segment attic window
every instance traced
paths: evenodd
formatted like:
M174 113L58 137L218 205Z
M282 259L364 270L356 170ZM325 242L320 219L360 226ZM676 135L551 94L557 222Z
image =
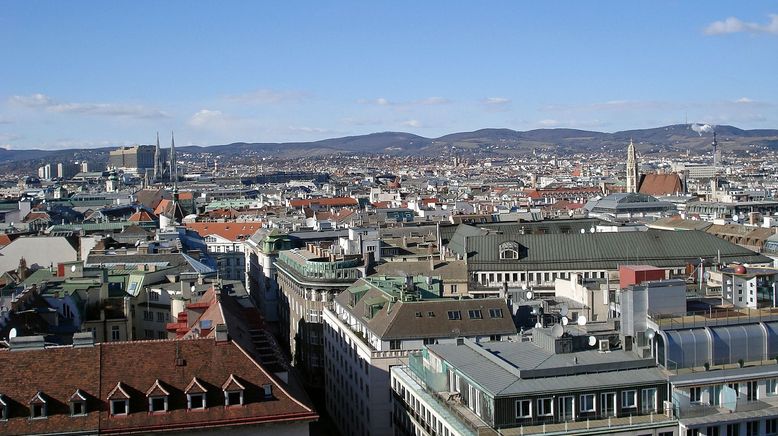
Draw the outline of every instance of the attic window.
M435 317L435 313L431 311L430 310L427 314L428 317Z
M146 393L148 400L149 408L149 412L166 412L168 409L168 398L170 394L169 391L164 388L158 378L153 385L149 389Z
M184 391L187 395L187 408L190 410L204 410L206 407L206 396L207 390L200 381L195 376Z
M128 411L128 400L116 399L118 400L111 400L111 415L115 416L120 415L127 415Z
M42 419L47 417L47 401L44 397L43 393L39 391L30 401L30 405L31 419Z
M503 317L502 310L503 309L497 308L493 308L489 309L490 318L501 318Z
M470 319L481 319L483 318L481 310L475 309L473 310L468 310L468 315Z
M461 312L459 311L448 311L448 319L451 320L461 320Z
M69 402L70 402L71 416L83 416L87 415L86 402L86 395L79 389L71 396Z
M415 316L418 318L422 317L422 312L417 312L416 311Z
M224 392L225 406L236 406L244 404L244 394L245 388L232 373L229 377L227 380L222 386Z
M129 411L129 399L130 397L120 381L109 393L107 398L110 402L110 412L112 416L127 415Z
M509 241L503 243L499 245L499 259L519 259L519 244L514 241Z
M264 384L262 385L263 391L263 395L264 399L272 399L273 397L273 392L272 385L270 384Z

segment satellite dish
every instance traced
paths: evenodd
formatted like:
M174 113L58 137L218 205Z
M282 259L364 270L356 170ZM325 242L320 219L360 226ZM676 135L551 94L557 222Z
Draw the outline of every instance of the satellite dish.
M591 346L595 346L597 343L597 338L594 336L589 336L588 341L588 345Z
M537 315L538 313L538 312L537 308L533 307L531 311L532 316L533 315Z
M521 289L525 291L527 290L527 286L526 284L522 284L521 288L523 288Z
M593 225L590 229L590 233L595 233L596 231L596 229Z
M645 334L648 339L652 339L654 338L656 333L653 329L650 328L646 330Z
M194 285L192 285L190 289L190 290L193 294L196 290L196 286Z
M526 299L531 300L533 297L533 292L531 291L527 291L525 295L526 297Z
M561 322L563 326L567 326L569 323L569 318L566 316L564 316L561 318Z
M17 335L18 333L16 328L12 328L9 333L9 340L14 338L18 336Z
M586 325L587 321L586 317L582 315L577 318L577 323L579 326L583 326Z
M560 308L560 313L563 317L567 317L565 316L568 315L569 311L567 304L562 304Z
M705 273L703 275L705 280L707 281L709 280L711 275L710 271L705 271Z
M558 324L557 324L553 326L551 333L553 337L558 338L562 337L564 333L564 329L562 325Z
M535 328L542 328L542 324L539 322L538 321L535 325Z
M76 265L71 265L70 271L72 272L76 272Z
M586 230L585 229L581 229L580 232L581 234L585 234L586 232Z
M732 220L734 222L738 222L739 220L739 219L738 215L733 215Z

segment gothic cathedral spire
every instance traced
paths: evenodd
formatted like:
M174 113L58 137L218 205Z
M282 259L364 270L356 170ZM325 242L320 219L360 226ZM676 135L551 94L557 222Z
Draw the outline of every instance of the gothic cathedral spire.
M631 138L630 141L627 152L626 177L626 192L631 193L636 193L638 190L638 163L635 148Z

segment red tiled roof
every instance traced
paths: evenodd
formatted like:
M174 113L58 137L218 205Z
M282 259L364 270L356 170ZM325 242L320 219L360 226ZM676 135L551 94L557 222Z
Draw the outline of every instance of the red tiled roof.
M225 223L215 222L195 222L185 224L186 228L197 232L200 236L205 237L209 235L217 235L231 241L237 241L247 239L263 226L261 222L229 222Z
M668 174L655 174L652 173L643 175L643 176L638 193L650 195L670 195L677 194L683 191L682 182L678 175L674 173Z
M0 422L0 434L60 433L82 431L106 433L143 433L268 423L312 421L318 418L313 409L292 396L234 341L218 342L212 339L119 342L98 344L86 347L55 347L42 350L0 350L0 393L11 406L9 420ZM206 390L206 409L195 413L187 409L187 398L184 392L195 377ZM229 381L231 376L245 386L243 406L225 407L222 385ZM158 393L169 391L168 412L149 413L147 392ZM46 419L30 419L29 402L39 391L47 400L48 415ZM87 416L71 417L68 401L77 389L87 397ZM111 416L108 400L111 395L117 396L129 395L129 413L125 416ZM263 384L272 384L273 399L267 401L263 396ZM157 382L163 389L156 389Z
M128 221L133 222L150 222L156 220L149 213L144 210L140 210L132 214L128 219Z
M356 199L349 197L335 197L333 198L298 199L292 200L289 203L292 208L308 207L315 205L325 207L341 207L358 205L358 201Z

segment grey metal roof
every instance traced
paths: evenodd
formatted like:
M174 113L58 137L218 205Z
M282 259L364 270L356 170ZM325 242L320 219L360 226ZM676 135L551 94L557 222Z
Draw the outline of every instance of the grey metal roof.
M468 270L473 271L571 270L580 269L615 269L624 264L648 264L658 267L682 266L692 259L706 258L711 259L720 255L723 262L761 263L772 263L769 258L704 232L696 231L675 232L651 229L641 232L546 234L522 234L506 230L499 233L488 233L472 226L460 225L447 247L454 252L468 257ZM519 259L499 259L499 244L515 240L521 247Z
M510 396L540 392L551 393L586 389L641 385L664 382L666 378L663 372L654 366L650 367L623 369L621 363L643 363L628 352L600 353L596 351L590 351L566 354L554 354L540 348L531 343L491 342L479 345L466 340L464 345L429 345L429 350L440 357L466 377L486 390L493 396ZM521 378L521 370L538 369L543 368L560 368L559 375L547 377ZM598 367L598 371L578 374L573 373L577 367ZM578 364L573 360L578 357Z
M700 385L735 381L739 379L754 379L764 377L774 378L778 373L778 364L770 364L772 365L748 366L741 368L737 368L699 372L694 372L670 377L669 379L672 384L677 386L690 385Z

